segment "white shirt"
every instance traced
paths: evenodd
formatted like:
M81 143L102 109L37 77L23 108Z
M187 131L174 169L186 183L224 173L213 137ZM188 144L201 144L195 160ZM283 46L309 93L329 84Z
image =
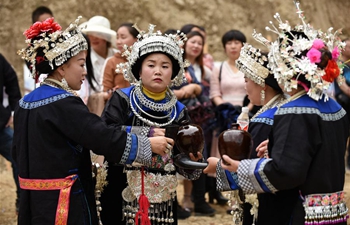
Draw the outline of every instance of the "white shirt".
M93 83L97 91L97 92L101 92L103 90L102 87L103 76L102 71L104 70L102 70L105 63L106 59L114 55L117 51L117 50L113 48L109 48L108 51L107 57L105 58L104 58L99 55L92 49L91 50L91 54L90 56L93 67L94 73L95 78L97 82L97 84L94 80ZM96 91L93 91L90 87L90 93L94 93Z
M196 63L192 65L194 70L195 76L198 82L201 82L202 80L202 74L201 69L199 65L199 64ZM210 80L211 74L212 73L210 69L207 67L203 65L205 74L204 75L204 79L208 81Z

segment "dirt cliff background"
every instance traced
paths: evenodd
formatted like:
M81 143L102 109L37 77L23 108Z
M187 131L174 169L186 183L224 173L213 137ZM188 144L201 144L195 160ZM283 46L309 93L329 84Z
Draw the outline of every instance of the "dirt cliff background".
M37 7L43 5L48 7L53 11L55 18L64 28L79 15L83 16L83 22L96 15L106 16L111 22L112 29L116 29L122 22L130 22L137 23L141 29L146 29L149 23L157 24L157 29L164 31L169 28L179 29L183 24L192 23L204 26L207 31L207 41L208 49L216 61L224 60L224 55L221 40L222 34L231 29L239 29L246 35L250 44L259 45L252 39L251 34L254 28L265 36L277 37L273 34L266 32L265 28L270 21L274 21L273 16L278 11L283 20L288 20L293 25L300 22L295 13L295 8L292 0L58 0L54 1L46 0L0 0L0 51L14 67L18 75L21 87L23 87L23 75L22 68L23 62L16 52L25 46L23 33L31 24L31 13ZM300 0L302 10L305 12L306 20L315 27L324 31L330 27L336 29L343 28L344 36L349 35L350 26L347 22L349 21L350 0ZM9 225L17 224L14 209L15 189L9 164L0 156L0 224ZM214 218L201 218L191 217L187 220L179 222L181 224L195 224L228 225L231 219L225 212L226 208L216 208L219 213ZM345 192L350 193L350 173L346 174ZM182 189L180 185L179 190L180 199ZM349 206L350 199L347 195Z
M75 20L78 15L83 15L83 22L96 15L102 15L108 18L111 22L112 29L116 29L122 22L136 22L141 29L146 29L149 23L156 24L159 30L164 31L169 28L179 29L183 24L192 23L204 26L207 31L207 39L208 49L216 61L224 60L223 49L221 43L221 36L230 29L239 29L247 36L248 42L259 45L252 39L251 34L254 28L265 36L276 38L274 34L265 31L265 28L273 18L274 13L279 12L283 20L288 20L293 25L300 22L295 13L296 10L292 0L62 0L58 1L42 0L0 0L0 51L14 67L19 77L21 87L23 83L22 61L16 51L25 47L23 32L31 25L31 13L37 7L43 5L48 7L53 11L56 21L66 28L69 23ZM301 7L305 14L307 21L315 27L324 31L332 26L336 29L345 28L345 34L350 26L346 23L349 15L350 0L300 0Z

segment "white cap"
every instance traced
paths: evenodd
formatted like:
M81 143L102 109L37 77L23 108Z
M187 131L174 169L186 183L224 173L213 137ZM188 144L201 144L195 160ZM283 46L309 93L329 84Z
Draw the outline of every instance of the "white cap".
M110 25L110 21L105 17L101 16L95 16L91 18L86 22L79 26L83 27L82 32L86 34L90 34L90 33L109 42L114 46L116 41L116 31L112 30Z
M242 107L242 112L247 113L249 113L249 107Z

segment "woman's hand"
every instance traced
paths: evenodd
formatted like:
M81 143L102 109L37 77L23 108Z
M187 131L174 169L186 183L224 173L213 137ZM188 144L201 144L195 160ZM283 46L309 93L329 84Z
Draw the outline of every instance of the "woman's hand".
M170 138L158 136L159 137L149 137L149 140L151 144L151 148L153 153L163 156L166 154L168 154L172 149L174 144L174 140Z
M186 94L184 90L180 89L178 90L173 90L174 93L178 100L180 100L185 98L185 94Z
M110 99L112 95L113 92L103 92L102 95L103 95L103 99L106 101Z
M220 159L215 157L210 157L207 159L208 165L203 171L203 173L207 174L210 173L216 173L216 168L217 164Z
M237 172L238 168L240 162L229 157L230 156L224 155L222 157L226 162L226 163L230 165L225 165L223 162L222 160L221 163L222 168L231 172Z
M5 127L9 127L13 125L13 116L10 116L10 117L6 125L5 126Z
M182 87L181 89L177 90L173 90L173 91L176 96L178 100L184 99L193 98L201 94L202 90L201 86L199 84L191 83Z
M217 96L211 99L214 103L216 105L214 106L219 106L221 104L225 103L221 96Z
M194 85L193 89L194 93L195 96L199 96L202 92L202 87L198 84L192 84Z
M150 132L149 137L156 137L160 136L164 137L165 135L165 131L167 131L163 128L161 128L151 127L151 128Z
M258 157L263 158L261 157L266 157L267 159L268 155L268 144L269 140L266 140L262 142L257 146L256 150L257 154Z
M181 89L185 92L184 97L185 98L193 98L197 96L201 93L202 90L200 85L198 84L193 83L186 85L181 88L180 91Z
M195 157L193 153L189 153L190 159L193 161L198 161L202 159L203 157L202 153L198 152L197 153L197 157Z
M117 85L113 88L108 90L104 93L104 100L106 100L106 101L111 98L111 97L113 93L114 91L115 93L115 90L119 89L119 85Z

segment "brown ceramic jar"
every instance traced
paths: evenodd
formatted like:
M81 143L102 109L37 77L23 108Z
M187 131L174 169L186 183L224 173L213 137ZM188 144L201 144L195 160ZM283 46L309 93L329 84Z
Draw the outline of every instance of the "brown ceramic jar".
M186 123L179 127L176 140L176 145L178 149L181 153L186 153L184 154L189 155L189 153L193 153L194 156L197 157L197 152L198 152L202 153L204 148L204 135L201 127L195 124L190 124Z
M251 135L246 131L238 129L238 124L234 123L231 128L227 130L222 132L219 136L218 143L219 150L221 157L224 155L228 155L229 157L233 159L238 160L248 159L250 156L252 149L253 144ZM228 165L228 163L223 160L224 164Z

